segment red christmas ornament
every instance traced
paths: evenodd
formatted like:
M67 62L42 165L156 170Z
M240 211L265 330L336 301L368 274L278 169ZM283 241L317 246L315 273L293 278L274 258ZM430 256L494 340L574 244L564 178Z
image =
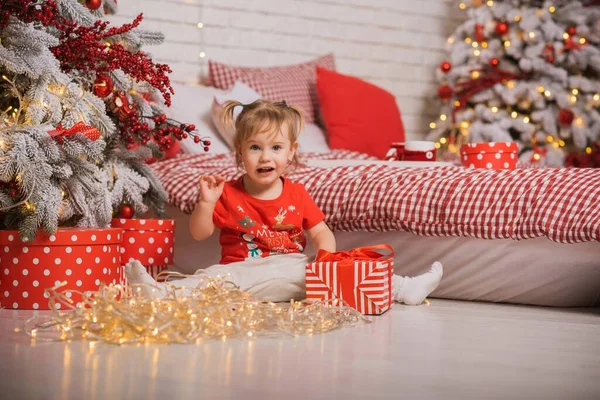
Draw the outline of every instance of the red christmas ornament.
M447 85L443 85L438 88L438 92L437 93L439 98L446 101L452 98L453 92L451 87Z
M100 0L86 0L85 5L86 3L86 7L92 10L96 10L97 9L102 5L102 1Z
M113 112L117 113L117 116L120 121L125 121L130 117L133 112L133 108L130 104L126 94L123 92L118 92L114 94L113 103Z
M565 126L570 126L574 119L574 113L569 109L561 109L558 114L558 121L560 125Z
M571 36L572 36L576 35L577 31L577 30L575 26L571 26L567 28L567 33Z
M555 59L555 52L554 45L551 43L547 43L543 51L543 55L545 59L548 63L554 63Z
M440 64L440 68L442 72L446 73L450 71L452 67L452 64L448 61L444 61Z
M107 96L112 93L114 86L112 79L108 76L103 74L99 74L96 79L94 83L93 93L97 96L103 98Z
M500 61L499 60L498 58L492 58L489 63L491 67L496 67L498 66Z
M485 38L484 26L481 24L476 24L474 34L476 41L480 42L484 41L486 37Z
M498 36L502 36L508 33L509 29L509 27L507 23L502 21L503 22L498 22L495 27L495 31Z
M132 206L128 205L121 205L119 209L119 217L122 218L130 219L131 218L134 216L134 210Z

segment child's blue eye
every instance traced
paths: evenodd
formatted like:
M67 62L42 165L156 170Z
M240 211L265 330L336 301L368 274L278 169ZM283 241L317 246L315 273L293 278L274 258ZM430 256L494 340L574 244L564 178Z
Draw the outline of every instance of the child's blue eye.
M273 146L273 150L277 151L282 149L282 146L278 145L274 145L276 146Z
M259 146L257 145L251 145L250 150L260 150Z

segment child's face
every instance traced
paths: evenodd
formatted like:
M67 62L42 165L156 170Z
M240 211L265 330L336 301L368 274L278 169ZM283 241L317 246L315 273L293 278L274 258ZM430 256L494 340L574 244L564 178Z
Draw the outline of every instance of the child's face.
M268 186L276 182L284 172L296 151L298 146L297 142L291 143L288 133L288 128L284 125L281 130L276 132L272 130L258 133L252 136L246 141L241 144L241 155L242 161L249 178L258 185L264 186Z

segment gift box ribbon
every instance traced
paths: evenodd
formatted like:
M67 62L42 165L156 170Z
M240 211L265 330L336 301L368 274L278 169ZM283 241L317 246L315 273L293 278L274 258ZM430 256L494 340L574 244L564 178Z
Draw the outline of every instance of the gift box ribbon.
M388 259L393 256L394 252L392 248L388 245L376 245L371 246L356 248L349 251L331 253L325 250L319 250L317 255L316 262L337 262L335 271L337 278L337 284L335 288L337 297L342 298L353 308L357 307L359 294L357 289L354 285L355 279L355 274L359 271L353 271L354 265L354 261L371 261L375 262ZM339 261L350 261L345 263Z
M72 136L79 133L82 134L92 141L96 141L102 134L95 128L84 123L80 121L72 127L68 129L63 128L62 124L58 124L55 130L50 131L47 133L58 141L62 143L63 137L67 137Z
M326 261L340 261L349 259L360 260L374 260L391 257L394 253L393 249L388 245L382 244L383 245L378 245L356 248L346 252L346 251L332 253L322 249L318 251L316 259L317 262Z

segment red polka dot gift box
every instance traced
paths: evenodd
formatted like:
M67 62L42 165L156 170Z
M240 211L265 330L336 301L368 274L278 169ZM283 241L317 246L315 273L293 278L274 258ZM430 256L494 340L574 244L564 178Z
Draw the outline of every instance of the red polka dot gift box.
M121 259L123 265L130 261L135 259L140 261L146 268L149 274L155 278L162 271L167 269L168 265L173 263L174 251L174 240L175 220L167 219L134 219L114 218L111 224L114 227L123 229L123 241L121 251Z
M49 310L48 300L49 296L44 290L53 287L63 282L67 283L59 291L64 292L73 302L74 307L81 301L80 292L97 291L101 283L121 283L120 246L122 238L122 229L114 228L60 228L55 234L49 236L40 232L33 241L24 242L20 239L18 231L0 231L0 305L5 308L16 309L34 309ZM57 304L57 309L62 306Z
M469 168L480 168L500 170L505 169L515 169L518 161L518 145L514 142L488 142L486 143L471 143L462 145L460 149L462 165Z

